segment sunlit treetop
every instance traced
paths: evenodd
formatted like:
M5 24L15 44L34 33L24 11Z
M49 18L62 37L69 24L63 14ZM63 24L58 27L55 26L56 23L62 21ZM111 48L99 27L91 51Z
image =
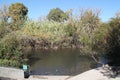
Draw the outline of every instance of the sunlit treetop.
M11 17L12 21L15 21L20 20L24 18L26 17L24 16L26 16L28 12L28 8L25 6L23 5L25 4L19 3L14 3L16 4L11 4L9 8L9 17Z

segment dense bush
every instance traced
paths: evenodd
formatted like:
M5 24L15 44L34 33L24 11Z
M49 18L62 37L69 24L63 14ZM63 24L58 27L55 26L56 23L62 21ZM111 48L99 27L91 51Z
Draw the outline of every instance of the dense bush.
M111 21L109 23L110 26L109 31L109 35L107 37L107 44L108 44L106 49L107 57L109 61L109 64L113 66L120 66L120 62L119 64L120 60L120 17L117 16L117 17L111 19Z
M22 62L23 64L23 55L21 43L20 35L16 32L11 32L13 33L10 33L7 35L3 37L5 38L1 39L0 44L0 59L3 59L0 61L4 60L2 61L4 62L9 64L4 64L3 62L4 65L14 66L17 65L15 66L20 66L21 64ZM2 62L1 63L2 66Z

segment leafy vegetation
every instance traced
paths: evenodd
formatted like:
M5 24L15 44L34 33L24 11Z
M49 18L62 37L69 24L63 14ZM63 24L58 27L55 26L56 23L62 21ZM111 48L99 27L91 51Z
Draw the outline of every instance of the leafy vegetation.
M8 12L9 16L10 17L12 18L12 21L16 22L20 20L24 19L28 12L28 10L26 6L25 6L21 3L14 3L16 4L11 4L9 7L9 12L8 10L9 14Z
M110 26L109 31L109 35L107 37L107 46L106 50L107 56L109 60L109 64L113 66L120 66L120 62L119 64L120 58L119 59L120 55L120 14L119 16L117 15L116 17L111 19L109 23Z
M28 9L24 4L20 3L14 3L16 4L11 4L8 9L8 15L10 20L11 18L10 23L11 24L9 24L12 30L16 30L21 28L26 20L27 20L27 17Z
M21 41L20 40L22 39L16 37L19 37L19 35L17 35L17 32L14 32L10 33L3 38L1 39L0 44L0 59L2 59L1 62L3 59L3 63L5 60L6 64L8 60L9 63L5 65L14 66L20 66L20 65L23 61L22 57L23 59L23 54L21 48L22 50L21 45ZM15 63L15 65L12 64Z
M52 9L49 13L47 17L50 21L51 20L59 22L63 22L67 20L68 19L68 15L65 13L60 9L58 8L54 8L56 9Z

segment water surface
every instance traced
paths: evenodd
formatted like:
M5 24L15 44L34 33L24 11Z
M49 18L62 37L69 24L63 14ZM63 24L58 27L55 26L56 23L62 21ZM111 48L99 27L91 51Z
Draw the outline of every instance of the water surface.
M58 50L30 50L28 51L29 55L29 59L28 63L31 67L32 73L34 75L74 75L79 74L90 69L97 67L97 65L93 60L91 57L87 56L80 56L80 54L79 50L75 49L60 49Z

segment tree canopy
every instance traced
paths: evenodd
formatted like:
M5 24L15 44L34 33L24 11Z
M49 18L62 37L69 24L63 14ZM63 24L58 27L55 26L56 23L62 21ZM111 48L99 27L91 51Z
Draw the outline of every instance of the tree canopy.
M25 6L23 5L25 4L19 3L14 3L16 4L11 4L9 7L9 17L11 17L12 21L17 21L23 19L24 19L28 12L28 8Z
M67 14L60 9L58 8L54 8L56 9L51 9L51 10L48 15L47 17L50 21L51 20L59 22L63 22L68 19L68 18Z
M108 53L107 58L108 56L109 63L110 65L115 66L120 66L120 62L119 64L120 60L120 16L117 15L114 19L113 17L109 23L110 27L109 32L109 34L107 38L107 43L108 45L107 46L106 53Z

